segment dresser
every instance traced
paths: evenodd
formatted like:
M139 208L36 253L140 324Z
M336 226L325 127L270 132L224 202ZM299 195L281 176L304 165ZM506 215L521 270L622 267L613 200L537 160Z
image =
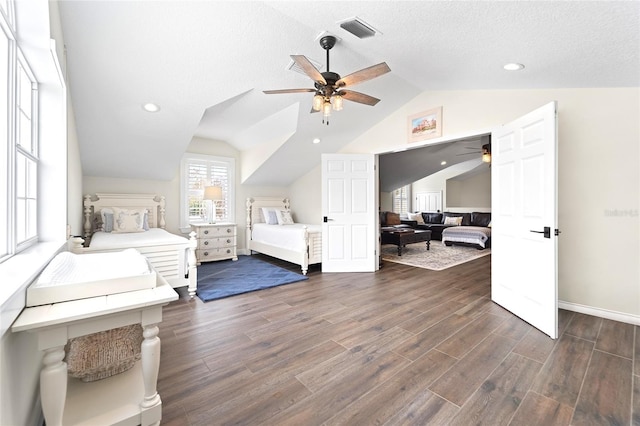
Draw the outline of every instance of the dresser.
M230 223L221 223L209 224L204 223L200 224L191 224L192 231L196 233L197 244L196 255L198 264L204 262L222 260L228 259L237 260L237 229L236 224Z

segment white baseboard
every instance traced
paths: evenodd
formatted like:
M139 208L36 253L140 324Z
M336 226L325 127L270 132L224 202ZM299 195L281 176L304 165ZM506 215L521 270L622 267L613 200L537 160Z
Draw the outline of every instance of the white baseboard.
M608 319L612 320L636 325L640 325L640 315L636 315L607 310L600 308L562 301L558 301L558 307L562 309Z

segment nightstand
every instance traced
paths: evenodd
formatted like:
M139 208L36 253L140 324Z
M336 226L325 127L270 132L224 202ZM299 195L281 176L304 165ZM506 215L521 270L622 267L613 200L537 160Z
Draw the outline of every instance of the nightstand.
M197 244L196 255L198 264L204 262L231 259L237 261L237 247L236 224L230 223L219 223L211 224L203 223L201 224L191 224L192 231L196 233Z

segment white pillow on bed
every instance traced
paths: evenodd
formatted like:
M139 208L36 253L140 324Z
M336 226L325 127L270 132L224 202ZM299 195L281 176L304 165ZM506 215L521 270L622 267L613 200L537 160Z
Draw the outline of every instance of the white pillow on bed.
M123 233L144 232L144 217L146 213L146 209L142 209L130 210L113 207L113 233Z
M291 212L287 210L276 210L277 221L279 225L290 225L294 224L294 222L292 218Z

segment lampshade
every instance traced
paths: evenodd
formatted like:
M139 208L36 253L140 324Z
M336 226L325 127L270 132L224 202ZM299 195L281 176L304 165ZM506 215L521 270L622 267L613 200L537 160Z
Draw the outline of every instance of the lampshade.
M312 110L319 111L323 108L322 107L324 99L322 95L320 94L316 94L313 98L313 103L312 107L314 109Z
M206 186L204 191L204 195L203 199L216 201L217 200L223 200L223 198L222 187L218 186Z
M326 100L323 105L322 109L323 115L325 118L330 116L332 107L330 101Z
M338 95L334 95L332 98L333 108L334 110L339 111L343 109L343 100L342 96Z
M484 144L482 147L482 161L486 163L490 163L491 161L491 145L489 144Z

